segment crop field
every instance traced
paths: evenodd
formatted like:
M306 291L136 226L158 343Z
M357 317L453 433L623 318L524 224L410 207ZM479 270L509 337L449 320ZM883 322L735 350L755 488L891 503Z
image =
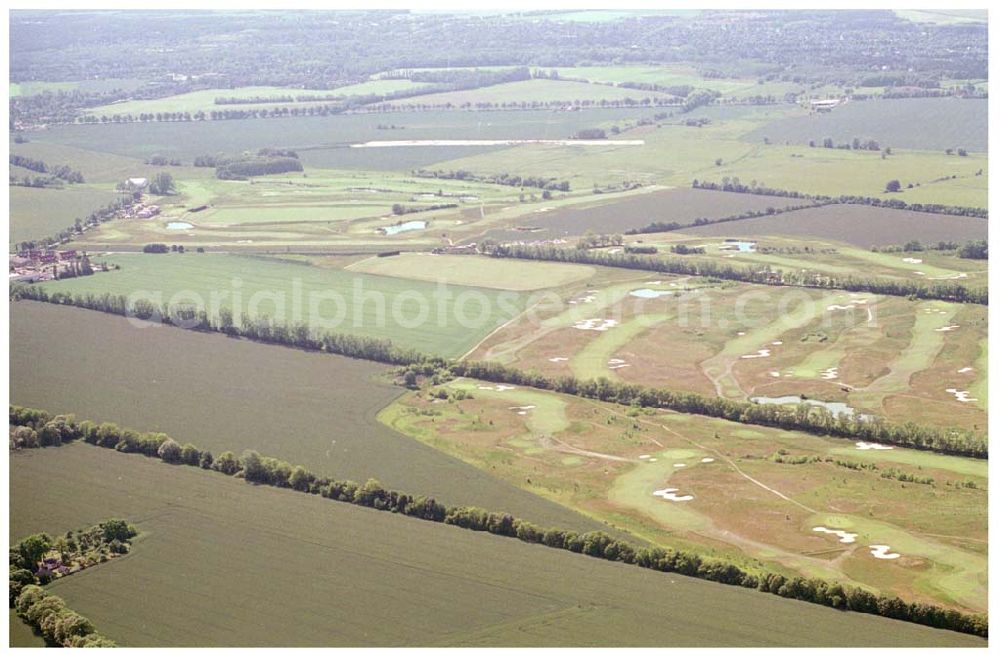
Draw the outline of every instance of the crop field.
M413 253L390 257L371 257L350 265L346 269L352 272L439 283L463 285L512 291L529 291L562 286L592 278L596 272L593 267L577 265L543 262L528 262L463 255L429 255L425 253Z
M862 248L874 246L901 245L915 238L925 244L936 243L942 240L962 243L972 240L986 240L989 221L977 217L943 215L856 205L829 205L821 207L726 223L687 227L682 230L684 234L701 237L752 237L776 235L817 238L829 241L840 241Z
M985 307L842 292L756 286L733 283L715 284L675 277L635 274L631 281L595 286L564 295L562 303L547 305L547 313L523 316L490 335L471 356L557 376L573 373L576 377L594 379L601 377L740 400L751 398L795 404L800 396L827 403L830 409L881 415L899 423L914 420L927 424L987 430L986 405L972 391L978 382L985 383L987 371L980 353L987 326Z
M519 240L542 240L580 236L589 231L599 234L621 233L627 230L644 227L654 222L689 224L700 218L719 218L742 213L751 210L765 210L770 207L780 208L803 201L776 197L770 197L683 188L673 188L665 190L654 190L622 199L614 195L592 203L555 209L545 209L522 218L509 228L492 230L486 235L502 241Z
M495 85L481 88L419 96L391 101L389 104L400 107L426 105L450 105L458 107L489 103L496 105L543 102L585 102L597 104L603 101L616 101L629 99L639 102L645 98L654 99L670 99L668 94L649 91L622 88L601 84L543 79L533 79Z
M148 100L135 100L101 106L88 110L88 114L97 116L152 114L166 112L186 112L190 113L226 110L270 110L278 108L305 107L332 104L331 100L281 102L269 102L253 104L215 104L216 98L238 98L242 99L295 97L300 96L332 96L345 97L387 93L421 88L428 85L404 79L386 79L330 89L308 89L265 86L240 87L235 89L209 89Z
M157 154L189 163L198 155L239 152L267 147L295 148L306 167L405 171L464 156L495 150L496 146L414 147L404 148L347 148L347 144L379 140L457 139L565 139L583 129L617 121L652 116L654 109L621 109L594 109L582 112L523 111L511 112L473 112L447 111L357 114L273 119L56 126L32 135L33 141L59 143L87 150L112 153L143 160ZM518 166L509 171L524 174Z
M408 439L378 423L374 414L400 394L401 388L388 383L389 367L325 354L310 353L166 327L138 329L122 318L74 308L24 302L11 307L11 334L19 345L11 360L11 402L55 412L74 413L82 420L111 421L132 429L165 432L181 442L191 442L216 453L254 449L338 479L363 481L374 476L387 487L435 497L447 503L472 505L515 513L540 524L557 524L583 531L596 528L590 520L492 478L485 473Z
M54 582L49 589L94 622L100 632L127 646L227 646L558 645L794 645L979 645L977 638L859 614L850 614L748 590L635 568L507 539L265 487L256 487L220 475L77 444L52 450L17 453L12 459L11 539L44 530L56 533L113 516L126 517L142 530L132 552L118 561ZM720 630L716 615L728 614L730 625ZM309 584L302 584L302 570L310 569Z
M808 90L808 85L779 82L758 83L756 79L748 78L704 78L693 66L684 64L667 65L634 65L557 68L560 77L567 79L579 79L607 84L627 82L655 84L663 86L688 86L716 91L727 97L742 97L771 94L780 97L787 93L801 93Z
M36 95L47 92L68 91L78 90L85 92L106 92L118 89L125 90L137 89L145 83L141 80L135 79L88 79L84 80L58 82L44 81L10 82L9 87L9 97L27 96Z
M516 485L664 545L684 547L763 569L804 574L971 610L986 609L986 462L902 449L862 450L850 441L742 425L700 416L632 409L526 388L498 388L470 380L455 380L448 386L471 393L472 398L443 405L420 393L407 394L379 415L386 424ZM879 471L890 467L933 478L932 484L903 483L882 477ZM886 560L873 557L871 545L886 545L899 556ZM815 527L842 530L854 534L854 541L847 544ZM878 469L851 469L836 462L874 464ZM807 459L804 463L780 463L775 456ZM957 486L973 480L976 489Z
M450 294L440 292L436 284L354 273L269 258L192 252L183 254L109 254L106 261L121 268L89 276L43 283L48 290L74 294L103 293L146 299L157 304L198 306L215 316L222 307L230 309L234 317L266 317L282 323L307 322L313 329L389 339L398 345L445 356L460 356L495 328L523 312L528 295L467 286Z
M853 138L874 139L884 148L922 150L939 150L964 148L968 151L983 152L987 151L987 100L944 98L909 98L850 102L829 112L798 116L776 121L746 134L746 140L757 143L767 136L772 142L805 145L812 141L820 145L825 137L832 137L835 143L850 143ZM913 125L927 125L927 129L914 129Z
M764 235L742 236L754 242L754 250L742 251L722 239L741 239L741 221L728 223L731 230L719 235L694 237L685 231L645 234L627 237L625 242L656 246L666 257L670 247L682 244L690 248L704 248L704 254L687 254L687 260L750 265L769 265L773 270L788 271L811 270L821 274L850 275L895 279L907 282L922 280L929 284L945 281L973 288L986 288L988 267L986 261L960 258L955 251L880 252L834 240L821 240L813 233L797 237ZM843 232L835 237L842 238Z
M92 211L110 204L116 197L113 188L105 189L91 185L74 185L56 189L48 188L34 188L11 185L10 189L9 222L9 232L11 244L48 237L73 226L75 219L85 219Z

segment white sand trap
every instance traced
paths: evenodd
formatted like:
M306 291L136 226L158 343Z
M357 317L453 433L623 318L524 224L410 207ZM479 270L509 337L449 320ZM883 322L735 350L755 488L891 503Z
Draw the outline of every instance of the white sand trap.
M645 454L643 455L639 455L638 459L643 460L651 458L651 455Z
M710 463L714 462L714 458L706 457L701 459L701 463Z
M776 378L780 378L781 374L780 372L776 371L770 371L769 374L772 377Z
M852 304L859 305L867 304L868 300L866 299L855 299L851 301Z
M564 362L570 360L566 357L556 356L558 357L554 357L547 359L551 362Z
M879 559L885 559L889 560L898 558L902 555L898 553L891 553L888 551L892 548L887 545L871 545L870 548L872 556Z
M937 276L931 277L928 279L937 280L943 280L962 279L968 277L968 273L957 273L953 275Z
M833 304L826 307L826 311L847 310L852 310L856 307L852 304L846 305Z
M812 528L814 532L818 532L836 535L841 543L852 543L856 542L857 534L835 529L830 529L826 527L820 526Z
M770 356L770 349L761 349L755 354L742 355L741 358L746 359L765 358Z
M613 370L631 366L622 359L613 358L608 360L607 365L609 369Z
M675 493L680 489L674 488L667 488L665 489L657 490L653 492L653 495L665 499L676 502L693 500L694 496L688 495L679 496Z
M660 285L662 284L662 280L656 280L658 281L653 281L647 283L650 285ZM673 285L675 284L670 284Z
M961 373L963 374L965 373L972 372L974 369L972 367L963 367L956 372Z
M647 460L650 462L656 462L658 459L654 457Z
M511 390L517 387L508 385L503 384L498 384L495 386L483 386L481 385L477 387L480 390L488 390L500 392Z
M825 370L820 373L820 377L825 380L837 379L839 375L837 367L832 367Z
M675 468L682 468L686 467L686 464L684 463L677 463L673 464L674 469Z
M953 324L949 324L949 325L938 328L933 331L940 332L949 332L958 329L960 325Z
M856 442L856 450L890 450L895 449L891 446L887 446L882 444L877 443L861 442Z
M582 330L605 331L618 325L618 321L613 319L606 319L594 318L579 321L574 324L574 328Z
M740 331L741 332L737 332L737 336L745 336L746 334L746 332Z
M514 410L523 413L529 411L536 408L536 405L526 405L524 406L520 406L510 407L509 406L510 410Z
M917 264L921 264L924 260L917 258L907 257L902 259L903 263Z
M783 342L779 340L771 342L773 343L770 344L774 346L779 346L783 344Z
M977 402L979 399L969 397L969 391L960 390L952 388L944 389L949 393L954 395L955 399L961 402Z

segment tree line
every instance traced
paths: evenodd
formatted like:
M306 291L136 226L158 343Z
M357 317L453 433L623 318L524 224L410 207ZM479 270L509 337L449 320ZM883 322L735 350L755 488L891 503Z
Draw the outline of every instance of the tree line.
M528 176L506 173L491 175L478 174L463 169L453 170L442 170L416 169L411 172L416 177L438 179L469 181L502 185L514 187L529 187L547 190L570 191L570 181L552 178Z
M241 478L250 483L290 489L360 506L520 540L526 542L662 572L670 572L760 591L844 610L854 611L987 637L988 623L985 614L971 614L873 593L859 588L802 577L791 577L769 572L755 573L723 560L706 558L696 553L656 546L642 547L600 531L583 533L555 528L546 529L504 512L492 512L469 506L448 507L432 498L386 489L374 478L362 484L317 476L301 466L248 450L238 459L225 452L227 464L225 469L195 461L193 456L185 462L177 451L176 443L164 435L163 439L155 454L151 449L132 451L161 459L169 463L195 465ZM99 427L88 421L77 424L72 417L51 418L69 426L70 438L121 451L128 451L96 436L103 427L105 434L128 432L109 422ZM10 424L36 427L50 417L44 412L10 405ZM164 449L165 443L174 443L168 450Z
M845 290L853 292L869 292L877 294L975 304L988 304L988 289L967 287L957 283L939 283L927 285L911 281L827 274L805 270L793 271L776 271L765 265L735 266L729 263L658 256L645 256L627 252L613 253L545 245L496 244L487 242L482 245L484 255L496 257L587 264L681 275L701 276L763 285Z
M818 204L851 204L938 214L976 217L988 219L988 209L975 207L966 207L937 204L909 203L901 200L876 198L865 196L843 195L837 196L815 195L794 191L775 189L754 183L748 186L740 183L739 179L726 177L719 183L693 179L692 188L759 195L803 199L810 200Z
M814 202L803 203L805 204L790 205L783 207L768 207L763 210L751 209L738 214L716 218L696 218L692 223L682 224L676 221L667 222L655 221L646 226L627 230L624 234L633 235L668 232L696 226L744 220L766 216L777 215L782 213L823 206Z
M125 296L87 294L80 296L59 292L50 294L38 285L14 284L9 291L11 299L28 299L84 308L208 332L219 332L252 340L401 366L405 368L403 372L430 378L444 374L533 387L607 402L703 415L735 422L806 432L816 435L865 440L976 458L988 458L987 438L973 432L917 425L913 423L894 424L875 417L864 419L859 416L834 415L824 408L801 403L793 410L774 404L759 404L611 381L607 379L581 380L571 377L550 378L533 371L524 371L492 362L452 361L397 347L391 341L329 332L316 333L303 323L274 323L264 316L236 324L229 309L222 309L218 318L213 319L205 311L182 305L158 306L146 300L129 301Z

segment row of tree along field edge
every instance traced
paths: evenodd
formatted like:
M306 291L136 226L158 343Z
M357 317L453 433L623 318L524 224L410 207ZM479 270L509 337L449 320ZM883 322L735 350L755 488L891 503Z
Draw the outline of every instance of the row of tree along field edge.
M711 261L692 261L681 256L674 257L654 256L632 252L607 252L578 248L569 248L546 245L528 245L487 243L482 246L483 254L494 257L594 265L679 275L700 276L755 284L841 290L973 304L988 304L988 289L969 288L957 283L941 283L928 285L898 280L824 274L806 271L776 271L767 266L739 266Z
M9 604L26 623L39 633L48 645L66 647L115 647L115 642L100 634L89 620L67 607L64 600L43 590L41 586L56 578L69 575L129 553L132 538L138 533L134 526L120 519L112 519L89 528L69 532L64 536L56 538L44 533L30 535L11 547L9 553ZM17 426L11 434L12 444L26 438L31 441L29 434L35 430L28 426ZM52 422L51 428L63 432L56 422Z
M897 424L874 417L834 415L826 409L801 403L793 409L775 404L761 404L611 381L607 379L580 380L570 376L551 378L532 371L524 371L492 362L454 361L396 347L391 341L326 332L316 333L303 323L273 324L266 319L255 319L238 326L225 311L217 320L205 312L183 306L159 307L145 300L131 302L124 296L87 294L80 296L56 292L51 294L36 285L14 284L9 292L12 299L41 301L87 309L206 332L216 332L260 342L323 352L406 367L399 372L409 386L420 376L435 383L455 377L468 377L485 381L515 384L608 402L702 415L737 422L805 432L816 435L863 440L955 455L983 458L988 456L987 437L975 432L919 425L913 423Z
M502 536L663 572L672 572L726 584L745 587L840 609L872 614L986 637L988 633L988 617L885 596L878 596L859 588L799 577L790 578L774 573L753 573L721 560L706 559L695 553L657 547L638 547L602 532L579 533L557 529L545 529L505 513L490 512L474 507L448 507L431 498L384 489L376 480L370 479L364 484L318 477L303 467L247 450L239 459L230 451L216 457L192 444L181 445L163 433L141 433L110 423L78 422L71 416L51 416L43 411L9 405L9 425L30 429L36 436L27 438L34 446L57 446L77 440L125 453L136 453L159 458L168 463L193 466L244 478L247 482L295 490L361 506Z

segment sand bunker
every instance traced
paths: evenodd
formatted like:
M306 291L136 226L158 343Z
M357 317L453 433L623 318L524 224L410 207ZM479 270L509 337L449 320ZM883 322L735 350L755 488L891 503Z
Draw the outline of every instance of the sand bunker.
M709 463L714 462L714 458L706 457L701 459L701 463Z
M826 309L828 311L841 310L853 310L858 305L862 305L867 304L867 299L853 299L850 303L845 305L835 304L827 306Z
M872 556L879 559L896 559L902 556L898 553L890 553L891 546L885 545L871 545L870 548Z
M574 324L574 328L582 330L606 331L613 327L618 325L618 321L613 319L606 319L595 318L578 321Z
M651 455L645 454L643 455L639 455L638 459L642 460L651 458Z
M677 463L673 464L673 467L678 468L682 468L686 467L686 464L684 463Z
M675 493L680 489L674 488L667 488L665 489L657 490L653 492L653 495L665 499L676 502L693 500L694 496L688 495L679 496Z
M890 450L895 449L891 446L887 446L879 443L857 442L856 447L857 450Z
M781 376L781 373L777 371L770 371L769 374L771 377L778 378Z
M928 279L937 280L942 280L963 279L968 277L968 273L957 273L953 275L937 276L931 277Z
M921 264L923 259L908 257L902 259L903 263L917 264Z
M551 362L564 362L570 360L566 357L556 356L558 357L554 357L547 359Z
M611 370L619 369L620 368L628 367L631 365L620 359L614 358L607 361L607 367Z
M773 343L770 344L774 346L779 346L783 344L783 342L779 340L771 342Z
M764 358L770 356L770 349L760 349L756 354L742 355L741 358L746 359Z
M820 377L825 380L837 379L839 375L837 367L832 367L825 370L820 373Z
M940 332L949 332L958 329L960 325L953 324L949 324L949 325L938 328L933 331Z
M820 526L812 528L814 532L818 532L836 535L841 543L852 543L856 542L857 534L835 529L830 529L826 527Z
M956 372L961 373L965 373L972 372L974 369L971 367L963 367Z
M954 388L944 389L949 393L954 395L955 399L961 402L977 402L979 399L969 397L969 391L959 390Z
M503 384L498 384L495 386L483 386L481 385L477 387L480 390L489 390L494 391L501 392L513 389L517 387Z
M746 332L740 331L741 332L737 332L737 336L745 336L746 334Z

